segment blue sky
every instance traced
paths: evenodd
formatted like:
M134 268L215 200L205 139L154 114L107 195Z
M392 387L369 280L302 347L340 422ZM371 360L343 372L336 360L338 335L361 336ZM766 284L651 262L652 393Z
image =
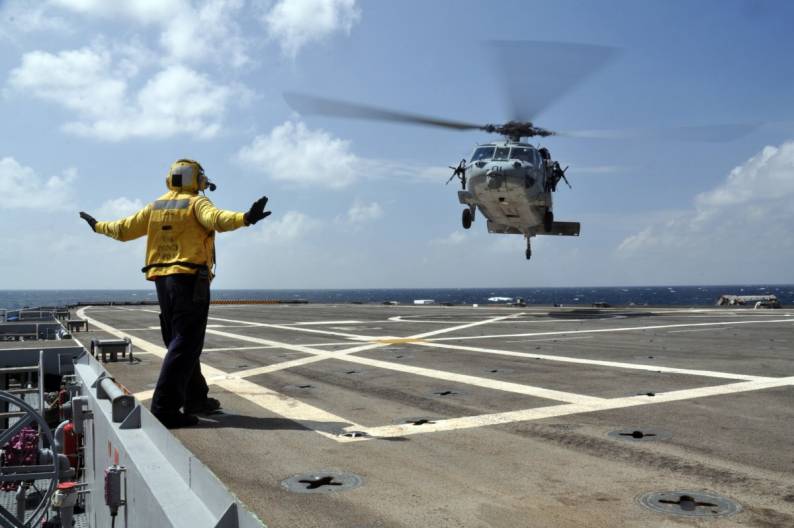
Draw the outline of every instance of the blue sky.
M219 207L244 211L260 194L268 194L273 215L253 228L219 235L217 288L327 288L704 284L790 282L794 247L789 227L794 219L794 66L791 62L794 4L781 1L513 1L175 0L0 0L0 213L5 251L0 256L0 288L147 288L141 273L143 241L123 244L92 234L76 215L82 209L108 221L130 213L162 194L168 164L180 157L197 158L220 188L209 196ZM481 42L516 39L590 43L620 48L617 59L540 115L536 123L554 129L665 127L763 121L770 123L739 140L719 144L676 141L552 139L543 142L568 170L573 186L555 195L555 217L583 223L580 238L535 238L533 260L525 261L521 236L487 235L483 221L466 232L460 226L460 206L446 168L491 138L483 134L296 115L280 95L293 90L473 122L498 122L507 117L497 73ZM532 73L532 56L521 67Z

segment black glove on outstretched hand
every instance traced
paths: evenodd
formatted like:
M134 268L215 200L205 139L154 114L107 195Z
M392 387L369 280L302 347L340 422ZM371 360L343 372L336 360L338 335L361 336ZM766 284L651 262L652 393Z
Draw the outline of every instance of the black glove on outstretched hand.
M96 232L96 228L97 220L90 215L84 212L79 212L79 216L86 221L94 232Z
M268 197L264 196L254 202L249 211L245 213L244 218L246 225L252 225L272 214L270 211L263 211L268 201Z

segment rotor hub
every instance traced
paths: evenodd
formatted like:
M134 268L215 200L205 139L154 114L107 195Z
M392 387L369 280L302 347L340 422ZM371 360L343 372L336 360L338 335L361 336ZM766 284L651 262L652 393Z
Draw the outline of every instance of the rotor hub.
M546 137L555 135L555 132L536 126L531 122L510 121L501 125L488 124L481 129L490 133L497 133L515 141L519 141L523 137Z

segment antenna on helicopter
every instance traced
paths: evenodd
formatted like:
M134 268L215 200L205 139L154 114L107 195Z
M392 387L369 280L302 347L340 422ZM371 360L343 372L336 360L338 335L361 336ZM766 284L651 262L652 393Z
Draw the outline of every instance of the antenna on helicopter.
M457 167L450 166L448 167L454 171L446 183L447 185L454 178L457 176L460 180L463 188L465 191L467 182L466 177L466 160L464 157L459 163Z

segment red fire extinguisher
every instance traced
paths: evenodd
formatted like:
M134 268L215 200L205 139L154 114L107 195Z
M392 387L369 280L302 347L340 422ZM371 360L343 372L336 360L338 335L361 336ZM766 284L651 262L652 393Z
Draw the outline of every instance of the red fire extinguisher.
M77 455L78 443L78 436L74 431L74 426L72 422L69 422L64 428L64 441L63 448L64 454L68 457L70 464L73 468L77 469L78 459Z

